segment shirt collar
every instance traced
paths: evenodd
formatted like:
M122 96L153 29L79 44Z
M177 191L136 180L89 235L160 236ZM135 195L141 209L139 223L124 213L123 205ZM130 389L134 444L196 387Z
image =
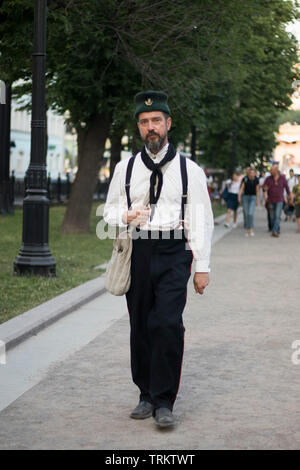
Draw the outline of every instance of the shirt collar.
M166 154L168 149L169 143L167 143L157 154L153 154L151 151L150 152L146 146L145 145L146 151L149 156L154 162L154 163L158 163L163 159Z

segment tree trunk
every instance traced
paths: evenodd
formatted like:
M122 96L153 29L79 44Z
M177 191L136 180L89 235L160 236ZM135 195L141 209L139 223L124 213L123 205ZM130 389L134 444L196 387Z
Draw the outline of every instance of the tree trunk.
M122 143L121 143L124 131L124 129L120 128L112 134L111 139L111 143L110 170L110 180L112 179L114 171L116 165L121 159Z
M78 170L72 188L70 197L60 231L64 233L85 233L89 231L90 214L93 200L94 191L97 183L99 170L100 170L106 140L111 122L109 114L103 113L94 117L88 127L84 128L78 127L77 131L78 137Z
M216 144L213 149L211 157L211 168L216 168L217 166L218 155L221 148L224 142L225 138L225 132L224 134L223 132L219 134L216 139Z
M142 144L139 132L137 128L136 128L132 136L132 140L131 145L132 154L135 155L139 152L142 146Z
M191 127L191 135L192 133L191 142L191 159L192 161L196 161L196 127L197 126L193 125Z

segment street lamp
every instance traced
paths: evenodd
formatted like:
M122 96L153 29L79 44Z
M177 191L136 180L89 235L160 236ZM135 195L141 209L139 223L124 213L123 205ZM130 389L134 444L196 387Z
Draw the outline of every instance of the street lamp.
M56 276L56 264L48 245L49 223L49 200L47 196L47 185L45 135L46 126L45 87L46 41L46 8L47 0L35 0L34 17L34 42L32 88L31 152L30 163L26 173L27 185L26 196L23 202L23 224L22 245L19 253L14 262L14 275L20 275L25 274L51 276Z
M10 179L9 172L10 162L10 126L11 104L11 85L5 85L3 81L0 84L0 214L13 214L13 205L10 196Z

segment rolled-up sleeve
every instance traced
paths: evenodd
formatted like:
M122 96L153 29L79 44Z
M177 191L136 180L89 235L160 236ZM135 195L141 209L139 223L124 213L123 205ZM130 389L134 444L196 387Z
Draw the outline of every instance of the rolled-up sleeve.
M191 162L186 162L191 164L188 168L188 197L185 215L185 228L189 244L193 254L195 266L195 272L210 272L210 260L212 237L214 226L214 221L211 204L207 188L205 173L199 166Z
M124 212L128 210L125 189L125 180L124 165L124 161L117 164L110 184L104 209L103 218L109 225L122 227L126 227L122 220L122 216Z

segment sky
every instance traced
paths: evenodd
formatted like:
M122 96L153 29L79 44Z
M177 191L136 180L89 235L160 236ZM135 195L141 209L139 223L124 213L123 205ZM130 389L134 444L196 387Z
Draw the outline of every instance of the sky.
M297 22L291 23L286 27L287 31L292 32L296 37L300 45L300 21L295 21Z

